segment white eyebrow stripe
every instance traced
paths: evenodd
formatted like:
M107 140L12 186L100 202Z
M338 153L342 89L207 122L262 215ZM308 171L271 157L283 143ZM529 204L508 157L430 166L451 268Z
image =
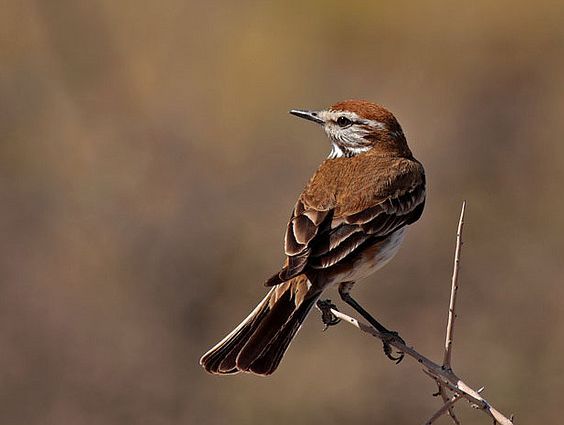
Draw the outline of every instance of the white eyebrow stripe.
M354 112L350 111L345 111L328 110L319 112L319 117L325 121L329 120L336 121L339 117L343 116L349 119L354 123L366 125L376 128L383 129L387 129L386 125L380 121L367 119L361 117Z
M382 129L382 130L387 129L387 126L383 123L381 121L373 120L364 120L364 124L366 124L372 127Z

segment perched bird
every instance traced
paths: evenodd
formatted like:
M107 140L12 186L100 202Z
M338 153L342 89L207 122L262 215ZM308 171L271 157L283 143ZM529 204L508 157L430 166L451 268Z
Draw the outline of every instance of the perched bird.
M420 218L425 204L425 178L423 166L412 155L401 127L393 114L380 105L360 100L347 100L320 111L290 110L291 114L321 125L331 142L331 152L312 177L298 198L287 227L284 243L286 260L282 269L266 281L265 285L271 288L267 295L239 325L201 358L200 363L208 372L216 374L232 374L240 372L268 375L275 371L290 343L313 306L317 303L324 313L325 324L335 324L320 298L322 291L336 284L343 301L350 305L382 333L398 338L397 333L389 331L364 310L349 294L355 281L366 277L382 267L396 254L405 235L406 227ZM384 342L384 351L393 360L389 346Z

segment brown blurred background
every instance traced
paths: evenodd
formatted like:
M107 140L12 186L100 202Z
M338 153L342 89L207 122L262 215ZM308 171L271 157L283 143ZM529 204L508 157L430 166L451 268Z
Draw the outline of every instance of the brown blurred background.
M320 108L346 98L364 98L387 105L401 121L415 155L426 165L429 187L427 209L393 262L358 288L357 297L377 316L427 355L440 360L448 300L455 229L462 198L469 201L454 358L456 370L507 414L515 412L519 424L559 423L564 399L564 282L562 241L564 234L564 5L559 1L513 2L359 2L312 1L260 2L123 1L19 0L4 5L0 17L0 424L21 424L363 424L422 423L439 405L433 384L410 359L397 367L383 357L379 343L344 325L322 332L317 312L307 322L276 374L269 378L208 376L198 365L198 357L244 317L265 292L261 282L281 265L283 230L296 196L330 148L319 128L287 115L290 107ZM458 411L465 425L490 423L484 416L462 404Z

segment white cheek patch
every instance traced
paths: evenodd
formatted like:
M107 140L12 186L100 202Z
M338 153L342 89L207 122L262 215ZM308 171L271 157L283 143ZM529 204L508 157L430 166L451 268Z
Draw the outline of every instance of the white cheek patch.
M367 151L371 149L371 145L366 141L365 136L370 133L367 129L354 124L346 128L342 128L337 125L332 123L329 123L324 126L325 131L332 143L332 150L329 157L334 158L346 156L353 156Z
M328 136L332 141L348 146L353 147L356 145L365 145L367 141L363 138L370 133L366 128L354 124L346 128L342 128L335 124L330 123L325 125L325 131Z
M364 137L370 133L370 129L387 129L384 123L374 120L370 120L359 117L356 113L348 111L329 111L319 111L319 117L325 121L324 129L332 144L332 150L328 158L348 157L360 154L371 149L371 145ZM344 128L335 123L339 117L346 117L354 124Z

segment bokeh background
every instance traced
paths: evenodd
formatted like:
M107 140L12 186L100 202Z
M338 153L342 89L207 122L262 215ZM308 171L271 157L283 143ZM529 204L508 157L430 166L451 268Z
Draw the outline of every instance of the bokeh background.
M3 5L0 21L0 424L157 424L421 424L439 405L433 384L410 359L397 367L383 357L379 343L343 324L322 334L317 312L308 320L275 376L208 376L198 365L199 356L244 317L265 292L261 282L282 264L282 235L295 198L330 148L320 129L288 115L289 108L321 108L346 98L364 98L387 105L401 121L415 155L426 165L429 186L427 208L393 263L358 287L356 296L377 316L422 352L441 360L456 224L462 199L469 200L454 357L455 368L472 386L486 386L485 394L503 413L515 413L519 424L559 423L564 399L564 253L564 7L561 1L453 2L309 1L251 2L19 0ZM461 403L458 412L465 425L490 423L487 418Z

